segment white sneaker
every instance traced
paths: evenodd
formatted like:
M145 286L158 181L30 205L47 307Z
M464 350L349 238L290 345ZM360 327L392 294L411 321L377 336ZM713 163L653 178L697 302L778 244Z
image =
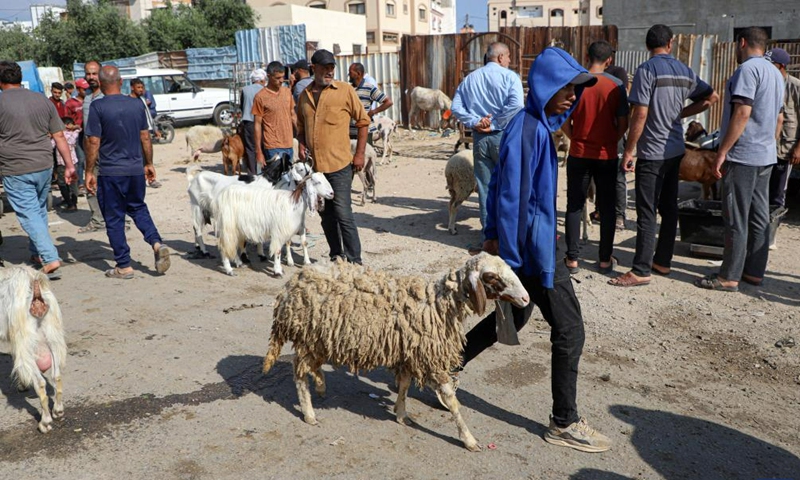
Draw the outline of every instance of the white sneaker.
M593 453L606 451L610 449L612 445L611 439L591 428L583 417L577 422L563 428L558 427L554 422L551 415L549 428L544 435L544 440L549 443L560 446L572 448L580 451Z

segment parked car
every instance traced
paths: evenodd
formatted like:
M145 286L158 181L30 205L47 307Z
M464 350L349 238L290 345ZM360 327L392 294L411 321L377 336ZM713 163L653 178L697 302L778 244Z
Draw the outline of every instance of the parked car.
M146 90L150 92L155 98L158 115L166 114L177 122L211 120L217 125L223 127L231 125L233 120L231 111L229 90L221 88L201 88L191 81L183 71L171 69L121 68L120 72L123 79L123 93L130 93L130 79L139 77L143 82Z

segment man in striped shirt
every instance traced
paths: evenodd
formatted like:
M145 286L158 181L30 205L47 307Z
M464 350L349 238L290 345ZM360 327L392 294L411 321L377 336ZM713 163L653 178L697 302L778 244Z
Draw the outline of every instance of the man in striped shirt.
M376 85L365 80L365 69L362 63L353 63L349 68L349 76L350 82L353 86L371 121L375 115L392 107L393 103L391 99ZM354 121L351 121L349 134L351 139L357 139L357 129ZM369 133L367 139L368 144L373 145L372 135L376 129L373 123L369 129ZM372 108L373 103L377 104L376 108Z

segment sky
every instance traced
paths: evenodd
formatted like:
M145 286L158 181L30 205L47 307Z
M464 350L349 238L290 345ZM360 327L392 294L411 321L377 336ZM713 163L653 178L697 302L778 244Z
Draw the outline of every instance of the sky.
M468 14L469 16L469 21L478 32L484 32L488 30L487 9L487 2L484 0L457 0L456 6L457 24L459 27L463 25ZM0 0L0 19L11 21L21 20L26 21L30 21L29 6L32 4L42 4L65 5L67 0Z

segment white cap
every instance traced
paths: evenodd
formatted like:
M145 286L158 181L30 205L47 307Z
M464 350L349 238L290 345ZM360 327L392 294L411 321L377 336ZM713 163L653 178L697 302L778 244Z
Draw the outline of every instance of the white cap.
M252 71L250 75L250 80L253 82L259 81L263 81L267 79L267 74L265 70L259 68Z

